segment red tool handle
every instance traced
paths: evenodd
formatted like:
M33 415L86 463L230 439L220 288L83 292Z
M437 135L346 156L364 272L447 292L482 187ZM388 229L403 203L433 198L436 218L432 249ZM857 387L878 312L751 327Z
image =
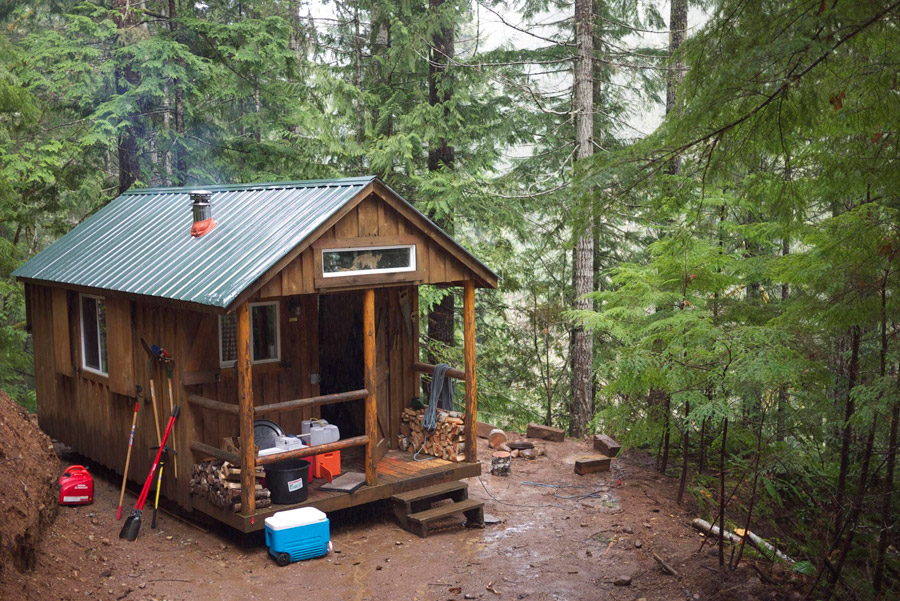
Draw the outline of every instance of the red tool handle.
M172 429L179 412L179 406L176 405L168 421L158 452L152 465L150 472L139 497L135 507L139 510L143 510L155 472L158 466L160 458L165 447L167 439Z
M63 474L63 477L71 477L71 476L70 472L74 470L87 471L89 471L82 465L74 465L68 467Z

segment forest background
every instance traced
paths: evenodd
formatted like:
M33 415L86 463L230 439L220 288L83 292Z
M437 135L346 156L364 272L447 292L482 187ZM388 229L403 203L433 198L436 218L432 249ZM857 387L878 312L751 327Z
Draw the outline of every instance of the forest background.
M659 472L681 478L680 500L725 524L777 535L779 545L801 560L793 569L809 578L810 598L897 598L900 569L895 471L900 400L898 276L900 265L900 2L825 0L573 0L364 0L360 2L127 0L0 2L0 386L27 407L34 408L33 367L21 286L9 277L12 270L120 193L132 187L291 180L371 174L381 177L502 275L500 290L478 292L479 417L509 429L534 421L565 428L575 436L604 431L656 454ZM432 360L461 364L459 311L452 292L423 288L423 341Z

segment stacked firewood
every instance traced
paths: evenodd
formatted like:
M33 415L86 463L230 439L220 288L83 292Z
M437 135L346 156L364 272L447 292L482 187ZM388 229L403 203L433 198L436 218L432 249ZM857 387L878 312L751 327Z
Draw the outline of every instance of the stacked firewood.
M241 512L241 469L225 461L213 459L193 465L190 487L191 494L201 496L217 507L237 512ZM257 482L255 486L256 507L259 509L271 506L270 491ZM255 474L256 478L263 478L265 474L262 467L257 467Z
M412 452L419 452L455 462L465 461L464 424L463 416L460 412L437 410L437 425L434 431L427 431L423 425L426 409L415 410L411 408L405 408L402 414L398 443L400 449Z

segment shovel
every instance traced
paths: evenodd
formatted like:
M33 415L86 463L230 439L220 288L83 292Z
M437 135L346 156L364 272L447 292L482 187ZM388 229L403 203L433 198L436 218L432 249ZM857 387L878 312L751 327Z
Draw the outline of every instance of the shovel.
M165 445L180 410L180 406L176 405L173 410L162 438L161 444L144 485L136 503L135 508L132 513L126 520L120 532L119 538L124 538L130 541L134 541L137 537L140 529L142 512L157 468L160 462L161 457L165 449Z

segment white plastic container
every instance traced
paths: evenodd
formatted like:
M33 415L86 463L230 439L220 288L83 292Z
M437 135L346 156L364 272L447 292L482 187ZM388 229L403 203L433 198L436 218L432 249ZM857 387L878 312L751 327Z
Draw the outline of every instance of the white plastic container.
M309 434L313 426L325 426L329 424L326 420L318 419L311 419L309 420L302 420L301 425L301 434Z
M281 449L286 451L304 448L303 442L298 437L285 435L283 436L276 437L275 442L275 448Z
M340 435L338 426L331 424L329 424L324 426L326 442L330 443L332 442L336 442L340 439Z

